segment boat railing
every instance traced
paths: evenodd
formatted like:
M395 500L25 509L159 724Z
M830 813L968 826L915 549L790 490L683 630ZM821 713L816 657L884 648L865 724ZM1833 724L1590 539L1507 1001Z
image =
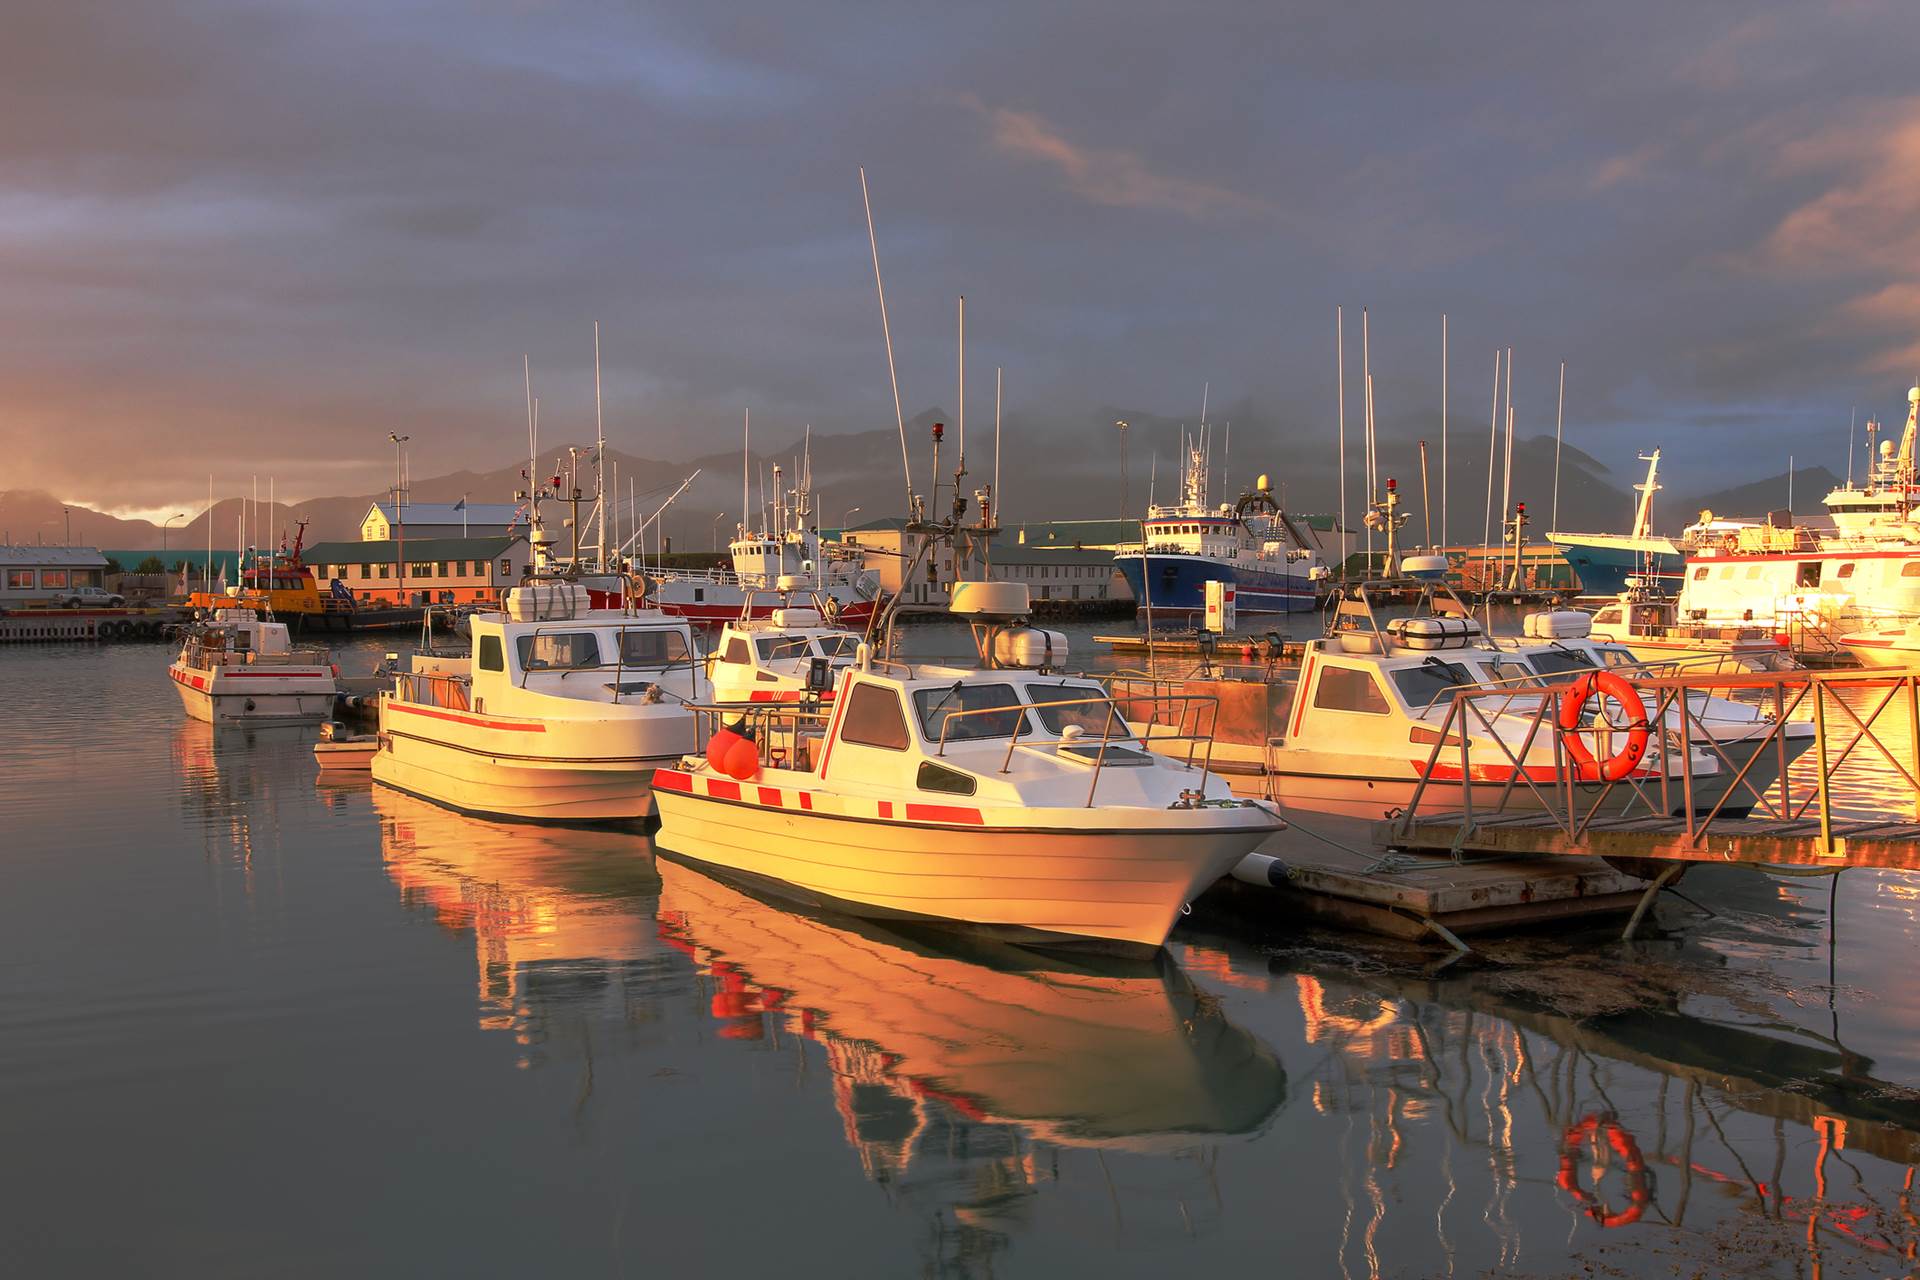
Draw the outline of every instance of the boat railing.
M471 710L471 677L463 675L413 673L395 673L393 697L400 701L447 710L466 712Z
M1041 701L1017 700L999 705L942 712L941 729L934 754L944 758L956 722L979 717L1012 715L1016 716L999 773L1010 773L1014 753L1034 718L1023 713L1077 707L1102 708L1102 725L1097 739L1090 735L1070 736L1064 731L1077 726L1067 724L1057 738L1047 740L1057 751L1066 747L1078 751L1097 743L1085 807L1092 807L1110 747L1117 743L1144 747L1132 734L1115 696L1105 694ZM1194 768L1197 754L1202 775L1199 788L1202 792L1211 769L1211 750L1218 718L1219 699L1210 695L1152 694L1147 697L1156 707L1164 702L1182 704L1181 725L1186 721L1185 707L1203 707L1211 711L1205 733L1194 731L1152 735L1160 744L1183 742L1187 744L1186 768Z
M755 741L762 760L773 767L790 767L806 771L813 770L812 751L824 740L831 714L826 706L812 701L786 701L764 703L686 704L704 730L724 726Z
M616 705L627 695L636 694L653 701L667 699L689 705L698 694L697 677L703 668L704 660L678 623L666 625L653 623L644 625L620 625L612 628L616 639L616 661L560 666L535 666L523 658L518 684L524 690L529 676L559 674L563 680L577 674L612 674L613 679L607 686ZM657 661L629 661L626 657L626 636L630 634L678 636L684 649L680 654ZM692 696L682 695L668 688L658 680L650 680L638 687L629 688L628 675L657 675L662 681L683 669L693 683L689 690ZM605 634L598 628L605 625L574 620L551 628L536 626L526 637L531 639L553 634L570 634L580 631L583 625L595 627L595 635Z
M1494 717L1481 705L1501 695L1475 687L1456 690L1406 808L1395 817L1394 832L1402 838L1433 804L1429 791L1459 783L1461 842L1479 825L1502 816L1521 787L1571 842L1578 842L1622 786L1633 792L1614 819L1679 816L1687 843L1698 849L1718 822L1755 811L1778 822L1802 822L1817 809L1820 850L1830 857L1845 851L1835 844L1834 780L1847 768L1890 768L1907 790L1910 811L1920 791L1920 672L1794 670L1647 677L1631 681L1660 746L1658 754L1616 781L1582 779L1565 744L1574 735L1589 739L1596 759L1612 754L1615 735L1636 726L1600 714L1572 730L1559 729L1573 683L1548 685L1518 744L1494 730ZM1737 739L1716 735L1704 714L1712 699L1741 691L1760 694L1768 713ZM1812 779L1790 780L1790 767L1799 750L1789 745L1789 727L1812 721ZM1695 766L1704 764L1731 780L1710 804L1703 803ZM1505 783L1492 806L1475 802L1471 780L1500 777ZM1748 777L1759 762L1772 757L1776 776L1763 788ZM1551 769L1527 762L1543 735L1552 748ZM1725 748L1739 745L1745 754L1737 760Z

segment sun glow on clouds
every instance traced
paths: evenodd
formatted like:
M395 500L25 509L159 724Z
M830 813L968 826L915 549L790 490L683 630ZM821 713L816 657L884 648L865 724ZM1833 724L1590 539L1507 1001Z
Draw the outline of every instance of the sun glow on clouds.
M1072 192L1094 203L1112 207L1167 210L1195 218L1260 211L1265 206L1263 201L1217 185L1155 173L1139 153L1121 148L1099 148L1077 145L1039 115L1002 108L981 108L990 120L994 145L1007 152L1054 167Z

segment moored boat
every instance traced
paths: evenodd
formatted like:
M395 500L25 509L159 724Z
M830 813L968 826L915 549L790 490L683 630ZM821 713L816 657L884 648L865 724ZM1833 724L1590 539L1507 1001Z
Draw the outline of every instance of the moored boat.
M293 647L286 624L262 618L249 608L226 608L186 628L181 649L168 670L189 716L212 723L317 723L331 715L337 690L337 671L325 649Z
M864 647L856 663L840 672L831 711L816 700L701 709L733 724L712 737L706 758L688 758L655 774L662 851L792 899L866 916L959 924L1031 944L1159 948L1183 906L1282 825L1269 807L1236 798L1206 766L1205 743L1196 737L1184 763L1146 751L1128 731L1108 692L1097 683L1010 664L1021 655L1025 589L1017 583L968 583L956 587L954 611L975 616L983 660L981 669L912 665L877 659Z

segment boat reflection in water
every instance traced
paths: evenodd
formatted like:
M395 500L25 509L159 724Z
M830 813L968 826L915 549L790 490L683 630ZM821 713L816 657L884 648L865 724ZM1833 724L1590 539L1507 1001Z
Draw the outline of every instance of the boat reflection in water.
M660 885L644 843L619 831L569 830L469 818L387 787L369 788L380 821L382 856L404 903L429 913L437 925L456 933L471 933L475 944L481 1027L514 1032L523 1045L536 1046L547 1029L545 1021L562 1007L573 1017L590 1017L601 1003L619 1011L638 994L655 1000L680 967L658 944L650 907Z
M685 866L662 859L661 933L715 980L711 1011L733 1038L793 1035L820 1045L831 1073L834 1107L865 1175L931 1222L929 1272L971 1273L1027 1231L1043 1184L1064 1196L1097 1196L1096 1215L1114 1214L1143 1238L1158 1227L1173 1237L1209 1230L1221 1209L1213 1163L1219 1141L1259 1133L1285 1098L1285 1073L1271 1049L1234 1024L1167 957L1081 969L1000 943L907 937L865 922L797 913L764 902ZM1106 1158L1113 1153L1166 1155L1118 1177ZM1099 1166L1073 1167L1074 1152L1095 1152Z

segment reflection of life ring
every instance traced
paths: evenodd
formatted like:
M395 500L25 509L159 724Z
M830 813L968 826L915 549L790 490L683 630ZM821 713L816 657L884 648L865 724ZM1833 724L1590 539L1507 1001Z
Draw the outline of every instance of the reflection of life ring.
M1565 1131L1556 1184L1577 1201L1588 1215L1603 1228L1614 1228L1635 1222L1642 1216L1651 1198L1649 1174L1636 1141L1610 1114L1589 1115ZM1597 1197L1580 1186L1576 1169L1576 1156L1588 1139L1597 1133L1604 1133L1609 1146L1624 1164L1628 1185L1628 1207L1611 1213Z
M1587 672L1577 678L1560 705L1558 723L1564 748L1573 761L1580 781L1617 781L1631 773L1644 757L1649 739L1649 726L1645 706L1638 692L1625 678L1610 670ZM1604 762L1598 762L1581 735L1580 728L1586 704L1596 691L1615 702L1627 715L1625 744Z

